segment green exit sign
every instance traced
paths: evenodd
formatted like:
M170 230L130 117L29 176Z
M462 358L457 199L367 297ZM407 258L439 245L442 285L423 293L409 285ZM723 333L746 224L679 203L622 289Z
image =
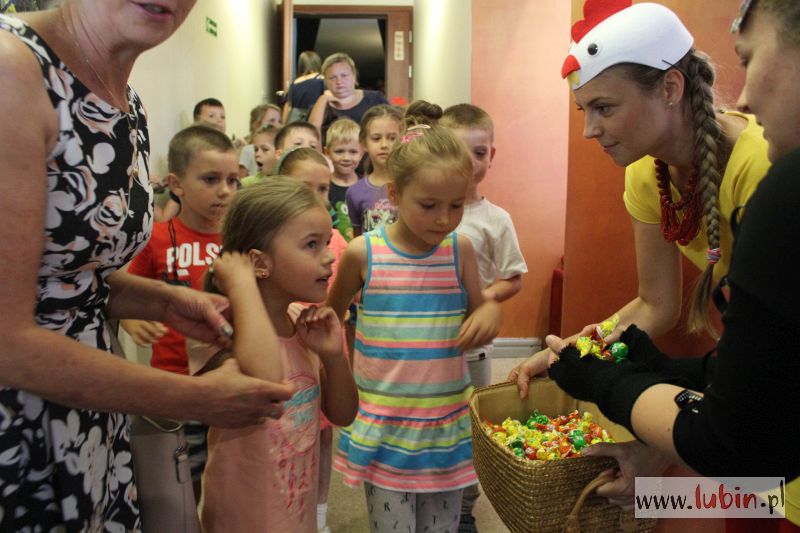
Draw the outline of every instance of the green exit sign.
M217 28L217 22L209 17L206 17L206 32L216 37L218 33Z

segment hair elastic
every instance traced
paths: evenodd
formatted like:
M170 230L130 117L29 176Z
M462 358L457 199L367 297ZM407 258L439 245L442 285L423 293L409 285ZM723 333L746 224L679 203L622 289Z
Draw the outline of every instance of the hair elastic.
M432 126L425 124L418 124L408 128L406 133L402 136L400 140L401 144L406 144L410 143L413 139L424 136L424 132L419 130L428 129Z
M721 256L721 252L719 248L707 249L707 260L709 265L713 265L719 262Z

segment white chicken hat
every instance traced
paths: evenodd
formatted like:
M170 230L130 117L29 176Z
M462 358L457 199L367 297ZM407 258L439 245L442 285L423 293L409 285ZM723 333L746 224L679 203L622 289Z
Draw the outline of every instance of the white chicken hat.
M694 39L676 15L666 7L653 3L639 3L632 6L632 0L586 0L584 7L584 19L575 23L571 28L572 43L561 70L562 77L568 79L571 89L578 89L609 67L622 63L636 63L662 70L668 69L680 60L692 47Z

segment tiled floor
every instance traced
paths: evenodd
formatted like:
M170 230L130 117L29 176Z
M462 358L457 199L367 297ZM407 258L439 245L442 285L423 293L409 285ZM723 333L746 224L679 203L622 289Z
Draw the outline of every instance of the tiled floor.
M351 489L343 484L339 475L335 471L332 476L329 498L329 515L328 524L331 529L332 533L369 533L365 499L363 489ZM486 497L482 495L477 501L474 513L478 529L482 533L502 533L508 530L497 515ZM504 381L510 369L517 365L523 359L503 359L493 359L493 382Z

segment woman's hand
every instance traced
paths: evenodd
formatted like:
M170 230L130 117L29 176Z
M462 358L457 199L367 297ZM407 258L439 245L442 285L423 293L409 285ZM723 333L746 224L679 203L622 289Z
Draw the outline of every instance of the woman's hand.
M335 108L339 107L343 104L342 100L338 99L331 90L327 89L323 92L322 97L326 99L326 103L331 106Z
M228 299L221 295L202 292L186 287L170 285L166 307L163 314L163 321L178 332L185 336L224 347L228 346L233 333L233 329L228 320L230 312Z
M632 361L641 362L645 364L648 368L656 372L661 372L665 364L671 359L657 348L647 333L641 330L635 325L630 325L623 333L620 338L628 347L628 359Z
M142 347L150 346L158 341L161 337L167 333L167 328L159 322L153 321L129 319L120 320L120 325L130 336L136 344Z
M319 355L323 362L342 357L343 349L342 327L334 310L330 307L324 307L310 306L302 311L296 322L297 331L303 343L312 351Z
M582 454L587 456L604 457L611 457L617 460L619 468L616 472L616 480L601 486L596 491L599 496L608 498L609 502L628 510L633 507L635 491L635 477L660 477L670 464L669 459L661 453L637 440L627 442L621 443L599 443L588 447L583 450ZM612 469L607 473L613 473Z
M263 422L267 418L279 418L283 412L283 401L288 400L294 393L294 386L287 383L275 383L243 375L235 359L229 358L219 368L195 378L205 386L203 400L197 402L198 412L189 414L195 419L212 426L228 428L243 427Z
M622 328L618 324L610 333L602 338L606 344L610 344L619 340L622 332ZM590 336L594 333L597 333L599 324L590 324L585 326L582 330L576 337Z
M494 300L486 300L469 315L460 328L458 339L458 348L462 351L485 344L494 339L499 332L502 320L500 305Z
M559 359L557 355L547 348L533 355L524 362L510 371L508 375L507 380L511 382L516 382L521 399L527 397L530 382L533 378L546 376L547 368Z

